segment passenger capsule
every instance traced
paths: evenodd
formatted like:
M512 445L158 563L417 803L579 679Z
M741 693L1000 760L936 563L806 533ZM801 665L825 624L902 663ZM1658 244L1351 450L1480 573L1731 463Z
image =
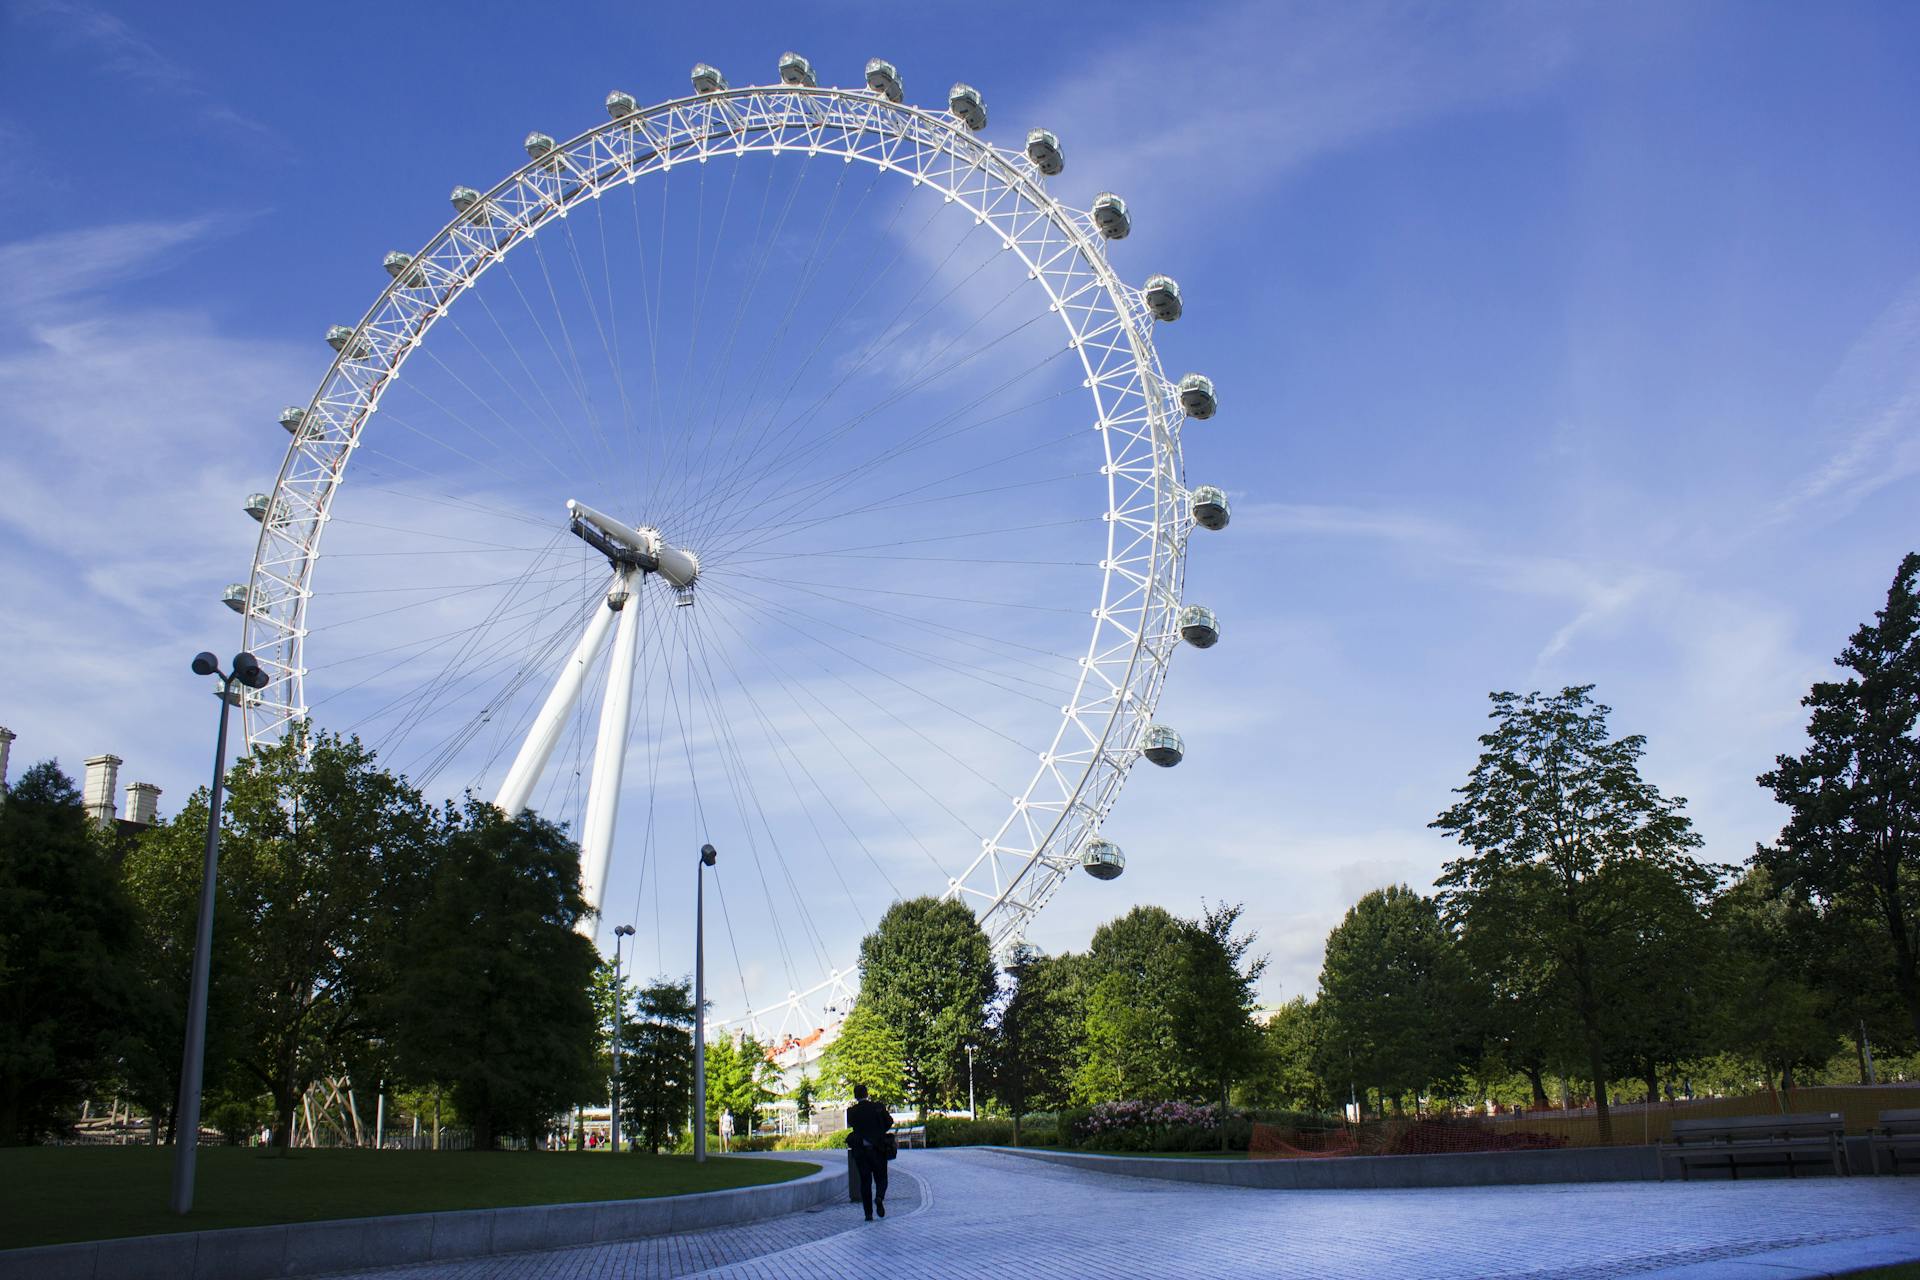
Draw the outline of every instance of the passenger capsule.
M1217 401L1214 385L1209 377L1196 373L1188 373L1178 381L1177 390L1182 409L1188 417L1203 420L1211 418L1217 410Z
M865 76L869 88L896 103L903 100L903 86L895 66L881 58L873 58L866 63Z
M246 606L248 591L247 585L243 583L229 584L223 591L221 599L226 606L237 613L244 613Z
M1204 649L1212 647L1219 642L1220 635L1218 619L1212 610L1200 605L1189 605L1182 608L1178 616L1177 623L1183 639L1198 648Z
M305 413L302 407L289 405L283 408L278 417L278 421L290 435L297 435Z
M1099 880L1108 881L1118 878L1125 870L1125 855L1117 844L1102 838L1095 838L1087 842L1082 851L1080 861L1082 868L1090 875Z
M1223 490L1215 486L1203 485L1193 490L1190 496L1190 510L1195 523L1206 529L1216 531L1223 529L1229 524L1231 514L1227 496Z
M454 187L450 195L450 201L457 212L465 214L478 206L482 196L473 188L462 185Z
M535 131L528 134L522 144L532 160L539 161L547 161L546 167L551 170L558 167L559 159L554 139L548 135Z
M783 83L792 86L817 87L817 80L810 61L802 55L790 51L781 56L778 66L779 74Z
M1111 240L1125 239L1131 228L1130 220L1124 200L1111 192L1097 195L1092 208L1092 218L1097 228L1104 237Z
M985 127L988 120L982 97L976 89L964 83L956 83L949 90L949 103L951 112L971 131L978 131Z
M705 63L699 63L694 66L691 75L692 86L697 94L706 95L726 91L729 87L727 80L719 70Z
M1030 160L1043 175L1054 176L1062 172L1064 167L1064 155L1056 135L1045 129L1035 129L1029 132L1026 142L1026 152Z
M270 503L269 495L257 492L248 495L243 508L246 513L257 522L264 522L265 517Z
M1143 736L1142 753L1149 762L1161 767L1171 767L1180 763L1184 755L1184 744L1181 735L1171 727L1159 724L1150 724Z
M335 351L346 354L349 359L359 359L366 357L367 349L364 341L355 341L353 328L341 325L334 325L329 327L326 333L326 341Z
M1169 322L1178 320L1183 312L1181 290L1176 280L1163 274L1157 274L1149 277L1144 290L1145 300L1149 309L1158 321Z
M632 114L638 109L636 99L625 91L615 90L609 93L605 101L605 107L610 117L617 120Z
M414 259L412 255L399 251L393 251L385 255L382 265L390 276L408 287L420 287L426 282L423 272L413 265Z

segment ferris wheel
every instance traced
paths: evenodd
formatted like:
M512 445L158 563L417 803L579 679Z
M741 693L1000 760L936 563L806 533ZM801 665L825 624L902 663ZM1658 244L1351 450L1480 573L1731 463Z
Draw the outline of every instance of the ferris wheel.
M967 903L1004 953L1075 869L1112 880L1126 858L1104 827L1135 764L1178 765L1186 744L1154 716L1173 651L1218 642L1218 617L1182 596L1188 533L1229 523L1226 493L1184 484L1181 429L1217 410L1210 379L1162 373L1154 331L1182 316L1181 290L1170 276L1125 274L1108 253L1132 228L1127 202L1110 192L1072 209L1048 192L1066 157L1057 135L1034 128L1017 151L988 143L982 95L956 83L942 111L907 105L897 68L875 58L860 89L821 86L805 57L785 55L775 85L735 88L712 66L694 67L691 94L646 108L620 90L606 98L607 120L563 142L537 131L524 140L528 161L491 188L454 187L453 218L417 251L386 254L387 283L359 322L326 331L335 357L311 399L280 414L291 441L272 491L246 500L260 533L249 580L225 591L270 682L243 704L249 743L274 741L302 720L360 735L423 788L458 789L568 823L582 846L583 887L601 928L650 914L666 972L694 849L710 839L742 867L720 887L725 930L741 971L739 1014L767 1031L800 1026L851 997L850 940L894 898L932 891Z

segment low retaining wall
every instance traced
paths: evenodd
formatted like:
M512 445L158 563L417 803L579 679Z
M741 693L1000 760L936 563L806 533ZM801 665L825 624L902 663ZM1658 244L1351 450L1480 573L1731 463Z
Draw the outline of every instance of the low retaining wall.
M0 1251L0 1280L261 1280L609 1242L696 1230L778 1216L813 1207L844 1195L845 1170L828 1160L819 1171L783 1183L646 1199L453 1211L124 1238Z
M995 1151L1118 1175L1269 1189L1359 1189L1651 1180L1659 1178L1659 1157L1652 1147L1616 1147L1425 1155L1237 1160L1131 1157L994 1146Z

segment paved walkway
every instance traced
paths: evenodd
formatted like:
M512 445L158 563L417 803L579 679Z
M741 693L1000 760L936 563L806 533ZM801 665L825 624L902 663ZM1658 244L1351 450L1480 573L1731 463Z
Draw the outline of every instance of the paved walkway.
M1109 1176L992 1151L905 1151L896 1164L888 1218L867 1225L857 1207L840 1204L761 1223L657 1239L359 1273L384 1280L617 1280L690 1276L768 1280L877 1274L900 1279L997 1275L1067 1280L1157 1278L1363 1277L1378 1280L1497 1276L1512 1280L1584 1280L1601 1277L1811 1277L1920 1256L1920 1178L1859 1178L1350 1191L1265 1191Z

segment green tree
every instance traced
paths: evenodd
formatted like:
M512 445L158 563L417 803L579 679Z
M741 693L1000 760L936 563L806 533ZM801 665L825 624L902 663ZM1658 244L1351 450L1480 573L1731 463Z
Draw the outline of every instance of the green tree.
M401 947L412 913L424 897L440 844L439 823L415 790L380 766L360 741L303 729L238 761L230 771L223 827L212 979L224 993L219 1009L239 1025L210 1028L210 1043L230 1047L232 1062L274 1099L276 1144L290 1144L295 1108L312 1081L355 1064L365 1079L387 1074L391 1041L379 1014L402 969ZM129 858L128 883L138 886L155 949L158 965L173 975L190 960L202 862L207 808L202 791L172 820L147 831Z
M1325 1054L1321 1043L1325 1028L1317 1004L1297 996L1276 1009L1261 1030L1261 1056L1253 1074L1243 1083L1242 1098L1247 1104L1258 1107L1327 1113L1336 1107L1336 1092L1319 1068Z
M815 1100L818 1094L818 1088L812 1077L803 1070L799 1080L788 1095L796 1103L796 1119L798 1124L803 1127L811 1122Z
M632 1004L634 1013L623 1038L621 1089L623 1115L632 1135L654 1152L671 1146L691 1115L694 1007L689 981L660 978L636 991Z
M908 1095L923 1115L932 1103L951 1099L965 1074L965 1044L983 1041L986 1013L996 985L991 946L969 907L958 901L922 897L893 904L860 948L861 1002L899 1034L902 1063Z
M1782 889L1798 889L1818 905L1854 903L1878 922L1888 942L1884 978L1903 1004L1916 1039L1920 1039L1920 731L1920 554L1907 554L1900 563L1883 608L1855 632L1835 663L1851 672L1845 680L1817 682L1801 704L1811 710L1806 751L1777 757L1775 768L1758 779L1791 812L1776 844L1759 848L1754 859Z
M988 1079L1000 1103L1012 1113L1014 1143L1018 1146L1021 1121L1027 1112L1061 1109L1071 1101L1070 1085L1084 1038L1085 1013L1079 990L1084 957L1069 955L1049 957L1023 945L1007 969L1011 982L999 1005L986 1042Z
M1122 1099L1152 1100L1194 1099L1206 1096L1209 1082L1197 1076L1186 1049L1181 990L1187 981L1186 956L1191 925L1158 906L1140 906L1095 930L1086 961L1085 1054L1074 1080L1074 1100L1082 1105Z
M732 1115L735 1133L744 1138L752 1133L760 1105L776 1096L771 1084L778 1078L778 1069L770 1060L764 1047L749 1033L738 1040L722 1033L706 1045L707 1103L709 1124L715 1124L722 1113Z
M1252 1018L1258 981L1266 966L1266 957L1248 957L1255 937L1235 933L1242 906L1222 904L1204 908L1201 918L1186 929L1178 993L1179 1020L1184 1030L1184 1047L1195 1078L1217 1085L1216 1096L1225 1115L1234 1082L1252 1073L1258 1063L1261 1046L1260 1030ZM1220 1128L1222 1150L1228 1149L1225 1125Z
M1718 1045L1760 1064L1770 1078L1777 1076L1783 1089L1792 1089L1794 1071L1824 1064L1831 1056L1840 1033L1809 972L1809 945L1818 930L1817 914L1803 896L1778 891L1765 871L1755 868L1717 897L1712 914L1722 949L1716 996Z
M32 766L0 804L0 1146L32 1142L62 1127L90 1090L111 1079L122 1042L122 1026L138 1003L131 910L98 833L91 829L76 789L52 762Z
M444 857L414 921L406 969L391 1004L401 1060L411 1078L443 1083L473 1128L476 1147L492 1148L505 1133L536 1140L546 1133L551 1118L593 1086L596 1025L588 988L598 958L590 942L574 930L588 908L580 892L579 851L560 828L528 811L510 820L490 804L470 799L461 813L453 814Z
M1327 938L1316 1007L1323 1060L1336 1070L1343 1066L1352 1085L1377 1089L1383 1100L1417 1094L1454 1073L1462 1063L1465 998L1465 967L1434 900L1400 885L1365 894Z
M1684 799L1665 797L1638 772L1646 741L1637 734L1611 739L1606 722L1611 710L1590 700L1591 685L1550 694L1492 694L1494 730L1480 738L1482 753L1454 803L1431 824L1458 841L1467 852L1447 863L1440 879L1442 905L1451 925L1474 938L1483 958L1506 945L1511 955L1488 966L1500 970L1534 966L1565 1008L1594 1092L1600 1131L1611 1135L1607 1088L1611 1068L1630 1064L1609 1061L1608 964L1626 952L1620 940L1636 928L1658 873L1698 901L1710 894L1718 876L1691 855L1701 842L1684 813Z
M906 1100L905 1050L899 1032L878 1015L863 990L835 1038L821 1054L821 1082L831 1085L841 1098L850 1097L854 1085L865 1084L877 1100L893 1102Z

